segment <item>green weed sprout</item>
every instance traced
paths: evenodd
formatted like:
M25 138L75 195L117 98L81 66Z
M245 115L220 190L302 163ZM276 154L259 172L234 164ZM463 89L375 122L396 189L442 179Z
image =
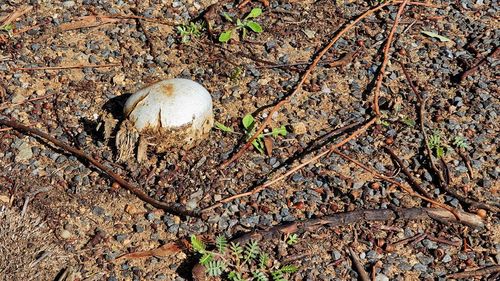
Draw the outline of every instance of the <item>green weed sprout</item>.
M446 145L442 143L441 134L437 131L436 131L429 137L428 142L429 148L435 152L437 158L440 158L444 156L445 152Z
M467 139L461 136L455 136L453 143L454 146L459 149L468 149L469 147L467 141Z
M275 138L279 136L285 136L289 133L283 124L281 127L273 128L271 132L267 133L260 134L252 143L252 144L256 150L263 154L265 151L264 141L264 137L269 136ZM253 136L255 132L255 120L251 114L246 114L242 119L242 124L244 128L245 134L247 140ZM222 131L231 133L235 133L233 128L226 126L219 122L215 121L215 127Z
M242 34L243 38L246 38L248 30L250 30L256 33L261 33L263 30L262 26L258 23L252 20L258 17L262 14L262 9L258 8L253 8L247 16L242 20L236 18L236 27L225 31L221 33L218 39L220 43L226 43L231 40L233 34L239 30L242 30ZM228 14L224 12L224 18L230 22L235 24L235 20Z
M198 262L205 267L206 273L210 277L226 275L228 280L233 281L255 280L262 281L266 281L270 280L277 281L286 281L285 274L292 274L299 269L293 265L288 265L277 267L271 262L269 255L261 250L257 241L250 240L244 246L234 242L228 243L227 239L223 236L218 236L215 241L215 249L212 251L207 249L205 243L194 235L191 235L191 247L202 256Z
M13 30L14 28L13 24L5 24L0 26L0 31L4 31L8 33L9 37L13 36L12 35Z
M189 22L189 24L184 24L176 27L177 31L177 32L181 37L181 41L182 43L186 43L192 40L193 38L200 37L204 28L205 28L203 23L199 23Z

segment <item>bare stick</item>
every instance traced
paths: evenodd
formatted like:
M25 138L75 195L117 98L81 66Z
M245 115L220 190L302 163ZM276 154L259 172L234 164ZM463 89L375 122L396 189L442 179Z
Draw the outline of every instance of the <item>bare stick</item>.
M39 137L76 156L89 162L111 177L116 182L131 192L143 201L152 205L157 208L162 209L169 213L184 216L199 216L196 212L188 210L184 207L178 204L167 203L159 201L149 196L138 187L125 180L119 175L115 173L109 168L104 165L84 152L61 141L37 129L29 127L15 121L0 118L0 124L16 129L18 131L30 134Z
M385 149L397 163L406 177L408 182L412 188L418 191L419 193L428 198L432 198L431 197L427 192L427 191L420 186L408 170L404 165L400 158L396 155L394 151L393 151L389 148L385 146Z
M479 69L479 67L488 62L488 57L496 58L500 52L500 47L497 46L494 51L493 51L478 62L476 65L469 69L465 71L460 75L459 80L460 82L464 81L467 77L471 75Z
M15 21L22 16L30 11L34 7L26 5L21 7L5 18L4 17L1 21L1 25L8 25Z
M500 265L492 265L494 266L484 267L480 269L468 271L457 273L447 275L446 277L450 279L467 279L471 278L475 276L483 276L492 274L498 272L500 272Z
M357 255L351 247L348 247L349 252L354 265L357 271L359 276L359 280L364 281L370 281L370 279L364 267L361 263Z
M380 89L382 84L383 76L384 78L385 69L388 63L389 59L389 53L393 38L402 14L404 9L408 2L408 0L404 0L400 6L391 30L387 38L385 48L384 46L383 55L384 57L380 68L379 75L376 81L376 86L374 91L373 104L373 108L376 115L380 115L379 102Z
M15 71L19 70L24 71L47 70L56 70L71 69L92 68L103 68L119 66L122 65L119 63L113 63L109 64L100 64L102 65L97 64L83 65L62 66L57 66L51 67L47 66L37 67L29 67L13 68L14 72Z
M479 228L483 227L484 223L479 216L459 211L460 216L465 219L458 220L448 211L436 208L398 208L394 209L378 209L358 210L354 211L337 213L319 218L311 219L289 223L280 224L266 229L259 228L236 239L230 240L243 244L251 239L256 241L267 240L280 237L284 234L288 234L306 231L315 231L320 227L328 226L329 227L346 226L361 223L381 221L391 222L389 221L402 220L407 221L425 219L431 219L448 224L453 223L464 224L472 227Z
M294 90L288 95L276 104L270 111L264 121L256 131L253 136L249 138L245 144L229 159L222 164L221 168L225 168L242 156L244 152L252 146L252 142L262 133L271 120L274 113L279 111L281 107L288 103L292 97L296 95L301 89L303 85L312 72L317 66L322 57L326 54L335 43L360 21L377 11L389 5L399 4L404 2L407 3L407 0L403 1L389 1L367 11L358 17L356 19L341 30L315 57L313 61L307 68ZM415 2L411 2L408 4L432 7L435 7L431 4Z

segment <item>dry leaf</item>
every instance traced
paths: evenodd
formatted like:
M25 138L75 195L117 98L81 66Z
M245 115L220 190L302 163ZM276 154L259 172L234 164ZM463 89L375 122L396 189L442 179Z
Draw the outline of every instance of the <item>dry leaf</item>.
M272 156L273 144L273 139L268 137L265 137L264 139L264 143L266 150L266 152L268 156Z
M59 25L59 29L62 31L66 31L78 29L82 28L95 27L103 25L120 21L121 19L107 17L91 16L84 16L75 21L70 22Z
M116 261L124 259L146 258L154 256L155 257L165 257L170 256L181 251L181 249L177 243L173 242L163 245L158 248L152 250L142 251L125 254L117 258Z

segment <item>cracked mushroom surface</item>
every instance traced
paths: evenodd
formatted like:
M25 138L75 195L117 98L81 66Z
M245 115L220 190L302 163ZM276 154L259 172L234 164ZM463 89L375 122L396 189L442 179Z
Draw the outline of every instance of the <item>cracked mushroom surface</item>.
M212 105L212 99L210 94L203 86L196 82L188 79L175 78L161 81L138 91L129 97L124 106L124 114L126 118L122 123L116 138L116 144L118 151L118 161L125 161L131 157L137 146L137 160L142 163L146 158L147 149L151 146L156 153L163 153L172 148L190 149L206 138L214 123Z

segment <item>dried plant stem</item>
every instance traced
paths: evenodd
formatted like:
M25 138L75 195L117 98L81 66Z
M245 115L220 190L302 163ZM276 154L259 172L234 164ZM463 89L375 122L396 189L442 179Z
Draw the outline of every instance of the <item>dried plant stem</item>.
M65 66L61 66L47 67L49 66L43 67L29 67L13 68L14 71L25 71L46 70L58 70L71 69L92 68L103 68L119 66L122 64L118 63L112 63L110 64L104 64L98 65L100 64L96 64L82 65L84 64L77 65Z
M390 55L389 52L393 39L394 35L403 12L405 7L409 1L408 0L404 0L400 6L392 27L386 41L386 44L383 51L383 59L382 64L380 68L379 75L376 81L376 86L374 91L373 104L373 108L376 115L380 115L379 103L379 99L380 91L386 67L388 63Z
M48 134L37 129L26 126L16 121L10 120L0 118L0 124L10 127L18 131L30 134L41 138L74 155L89 162L115 180L118 184L131 192L141 200L152 205L157 208L162 209L170 213L183 216L197 216L196 212L188 210L184 207L177 204L171 204L159 201L149 196L138 187L125 180L119 175L113 172L112 170L84 152L57 139Z

